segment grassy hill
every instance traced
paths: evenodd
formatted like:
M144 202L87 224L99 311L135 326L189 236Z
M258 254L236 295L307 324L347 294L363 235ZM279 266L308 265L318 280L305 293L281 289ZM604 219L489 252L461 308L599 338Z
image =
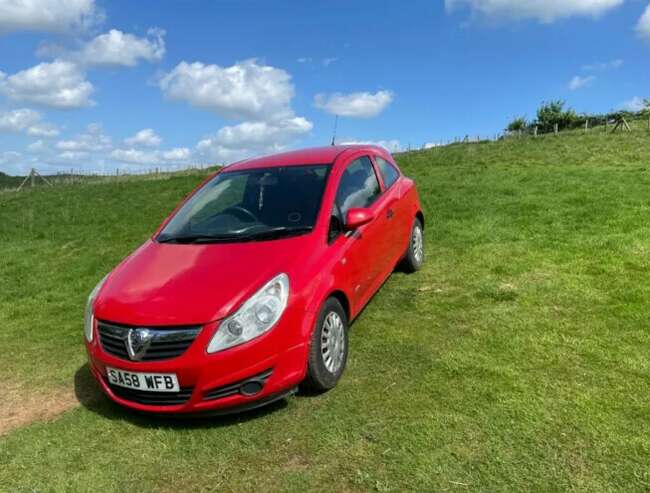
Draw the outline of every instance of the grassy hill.
M452 146L398 156L403 170L416 179L425 206L427 262L423 271L413 276L395 273L352 327L350 365L338 389L321 396L298 396L263 411L227 419L173 422L130 414L104 400L88 376L82 342L84 298L99 278L146 238L201 176L176 176L157 181L135 180L105 184L63 186L0 196L0 389L4 390L0 416L49 406L74 390L83 403L49 422L38 421L12 430L0 439L0 485L7 490L309 491L409 491L647 491L650 484L650 313L647 306L650 295L650 134L639 130L631 134L573 133L560 136Z
M0 190L7 188L17 188L24 179L24 177L12 176L6 174L0 171Z

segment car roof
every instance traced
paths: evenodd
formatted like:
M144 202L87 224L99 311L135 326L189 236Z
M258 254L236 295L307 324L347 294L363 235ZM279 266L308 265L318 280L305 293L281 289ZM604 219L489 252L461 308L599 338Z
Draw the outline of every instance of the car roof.
M323 164L332 164L343 153L347 151L364 151L385 156L388 154L386 150L378 146L370 145L334 145L336 146L317 147L298 150L266 156L244 160L232 164L225 167L225 170L230 171L260 168Z

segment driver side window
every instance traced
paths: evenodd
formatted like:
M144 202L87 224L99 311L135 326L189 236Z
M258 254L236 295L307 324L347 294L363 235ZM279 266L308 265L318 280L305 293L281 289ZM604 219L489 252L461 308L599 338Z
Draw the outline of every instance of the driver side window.
M364 156L350 163L345 170L341 178L335 201L335 204L330 224L328 239L330 243L342 233L346 215L349 210L353 208L362 208L369 207L378 198L381 193L380 186L372 164L368 157Z
M341 179L336 197L336 205L343 221L348 211L352 208L362 208L369 207L380 196L380 188L378 180L371 162L369 158L365 156L350 163L344 172Z

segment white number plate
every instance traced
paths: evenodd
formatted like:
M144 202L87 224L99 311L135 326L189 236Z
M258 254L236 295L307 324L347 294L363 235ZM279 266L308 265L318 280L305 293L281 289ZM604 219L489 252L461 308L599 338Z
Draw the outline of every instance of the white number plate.
M138 390L157 392L178 392L180 389L176 374L143 373L127 371L106 367L107 374L109 382L115 385Z

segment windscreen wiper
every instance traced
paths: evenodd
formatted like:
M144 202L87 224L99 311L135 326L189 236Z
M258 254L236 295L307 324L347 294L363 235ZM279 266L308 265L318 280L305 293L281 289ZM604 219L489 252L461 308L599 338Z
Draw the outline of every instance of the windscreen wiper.
M160 243L176 243L180 244L201 243L207 243L230 242L240 239L241 235L217 235L195 234L193 235L187 235L173 236L156 239Z
M194 244L203 243L238 242L267 240L306 233L312 231L313 227L277 227L250 234L226 235L218 235L200 234L173 236L164 238L159 238L156 240L160 243Z
M246 239L251 241L260 240L268 240L283 237L307 233L312 231L313 227L277 227L254 233L245 236Z

